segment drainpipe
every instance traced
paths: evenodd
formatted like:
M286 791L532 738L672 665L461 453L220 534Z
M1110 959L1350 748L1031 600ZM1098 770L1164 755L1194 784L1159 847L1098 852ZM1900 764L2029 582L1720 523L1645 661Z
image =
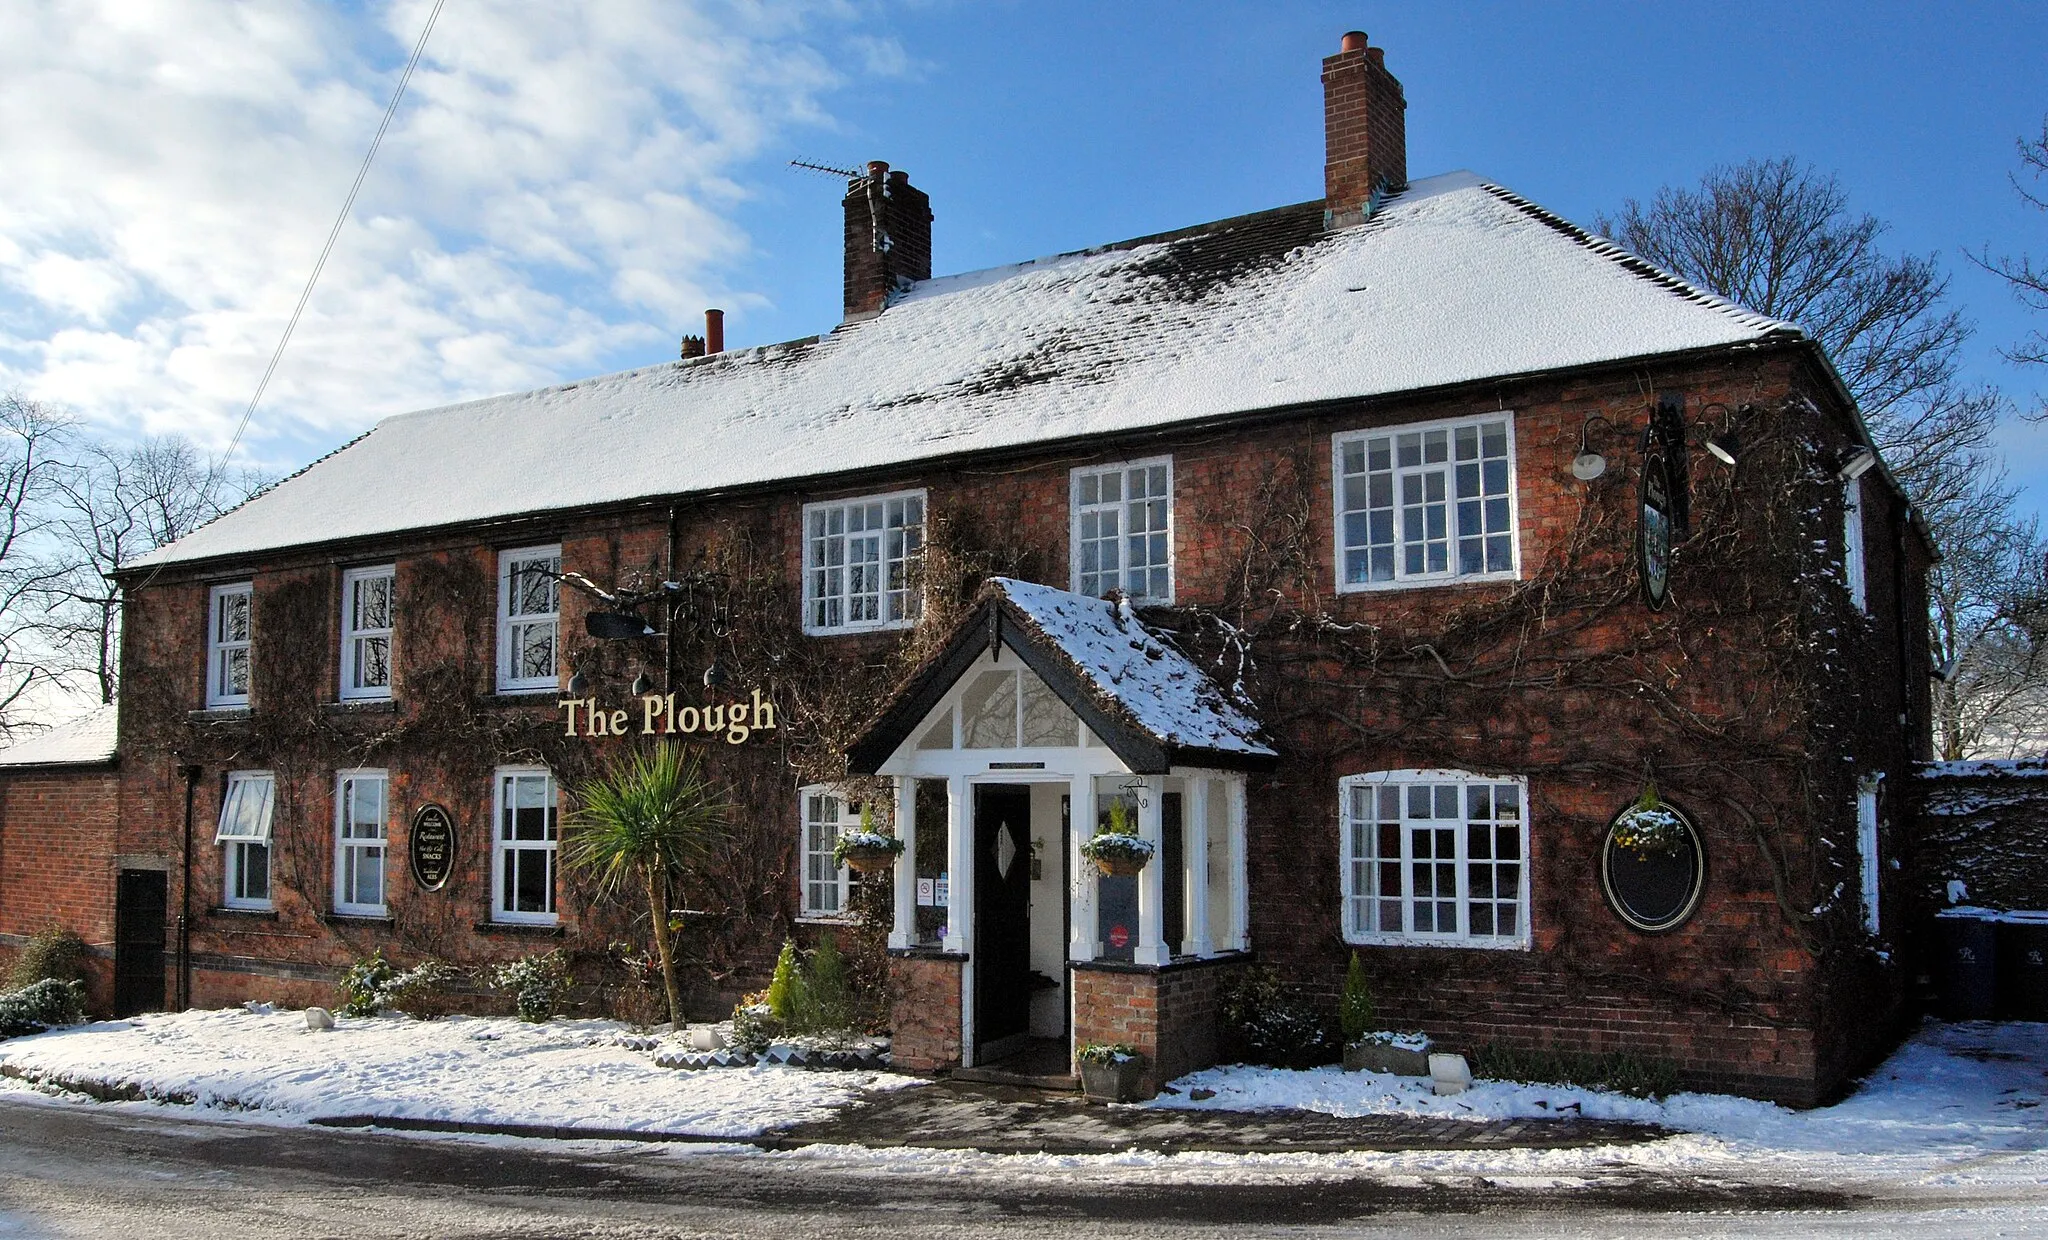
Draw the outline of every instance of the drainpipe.
M181 767L185 785L180 911L177 926L177 948L178 968L177 1005L181 1011L191 1006L190 920L190 885L192 870L192 837L196 788L203 769L196 764Z
M676 625L681 606L677 599L671 595L666 601L664 645L665 690L672 693L676 690L677 656ZM680 525L679 506L670 504L667 516L667 570L669 581L681 581L676 570L680 551Z

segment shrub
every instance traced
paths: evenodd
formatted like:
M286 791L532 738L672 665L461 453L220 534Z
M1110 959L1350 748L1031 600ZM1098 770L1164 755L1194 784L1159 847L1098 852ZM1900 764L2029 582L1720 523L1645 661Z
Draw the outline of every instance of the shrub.
M7 986L10 991L23 990L42 980L84 981L88 947L80 936L71 930L52 925L36 933L21 950L8 976Z
M544 1023L553 1017L570 985L567 957L560 948L530 956L499 967L492 975L493 984L513 991L519 1019L532 1023Z
M339 985L337 1010L340 1014L355 1017L372 1017L382 1011L387 1002L387 988L397 972L377 948L369 955L358 960L346 971Z
M1283 986L1270 968L1254 967L1247 970L1225 996L1223 1010L1226 1023L1239 1035L1254 1062L1282 1068L1305 1068L1332 1061L1338 1049L1324 1014L1300 995Z
M1352 951L1339 1004L1338 1019L1344 1045L1349 1046L1371 1031L1376 1022L1376 1009L1358 952Z
M0 1038L30 1035L54 1028L81 1023L84 1018L84 985L81 981L44 978L26 987L0 996Z
M850 1028L853 1022L853 998L844 958L839 951L834 936L828 932L821 935L819 946L813 953L805 977L808 1032L840 1031Z
M770 984L760 1001L766 1005L777 1020L787 1022L792 1018L797 996L796 992L800 984L798 950L793 940L786 939L777 958Z
M772 1041L777 1022L764 991L744 996L735 1008L731 1020L731 1044L738 1049L757 1054L766 1050Z
M416 1019L424 1019L447 1014L451 1007L450 990L463 979L461 972L445 962L429 959L391 978L385 987L385 1005Z
M1677 1091L1679 1086L1677 1066L1667 1059L1624 1052L1593 1053L1552 1050L1527 1050L1490 1043L1474 1056L1472 1066L1475 1077L1535 1084L1571 1085L1657 1099Z
M1141 1053L1132 1045L1121 1043L1094 1043L1081 1046L1075 1054L1080 1063L1102 1066L1113 1066L1138 1059Z

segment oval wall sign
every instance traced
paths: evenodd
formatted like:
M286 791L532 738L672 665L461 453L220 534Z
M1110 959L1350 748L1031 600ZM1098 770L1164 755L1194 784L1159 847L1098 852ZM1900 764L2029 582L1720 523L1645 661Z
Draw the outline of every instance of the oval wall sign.
M437 891L445 885L452 872L457 842L453 821L447 809L429 802L415 813L410 833L409 848L411 870L416 881L424 890Z
M1645 455L1640 476L1640 502L1637 547L1638 568L1645 601L1651 610L1661 610L1668 598L1674 520L1671 484L1662 452L1653 450Z

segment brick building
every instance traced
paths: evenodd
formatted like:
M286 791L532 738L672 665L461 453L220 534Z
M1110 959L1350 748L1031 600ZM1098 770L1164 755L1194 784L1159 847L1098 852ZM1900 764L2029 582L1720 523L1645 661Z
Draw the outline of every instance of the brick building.
M739 805L737 838L681 912L702 1015L760 982L784 933L841 923L863 899L885 925L899 1061L934 1070L1103 1039L1136 1042L1159 1080L1219 1055L1218 994L1254 960L1327 1004L1356 950L1390 1027L1423 1028L1454 1048L1554 1046L1669 1058L1690 1082L1810 1104L1888 1045L1898 1011L1890 862L1911 845L1892 796L1925 739L1924 539L1826 356L1801 332L1698 291L1475 174L1408 178L1402 88L1361 34L1323 62L1328 150L1325 198L1014 267L933 279L930 199L878 162L846 194L845 322L825 336L701 357L393 419L234 512L127 569L117 855L169 875L175 949L164 1001L324 997L341 967L370 950L479 963L561 942L589 961L646 930L555 866L557 817L579 778L650 731L700 750ZM837 832L865 817L894 825L907 850L865 889L830 860ZM1137 876L1100 875L1078 848L1114 816L1156 845ZM1666 811L1655 848L1628 834L1650 786Z
M96 1010L139 1010L162 1003L161 944L152 976L146 951L130 951L131 971L142 970L117 997L113 963L116 957L115 876L124 866L115 855L119 783L115 760L116 716L110 707L0 749L0 963L5 963L38 932L54 927L75 931L88 944L88 998ZM161 920L162 861L133 859L142 869L128 879L128 907L149 910L150 888L156 890Z

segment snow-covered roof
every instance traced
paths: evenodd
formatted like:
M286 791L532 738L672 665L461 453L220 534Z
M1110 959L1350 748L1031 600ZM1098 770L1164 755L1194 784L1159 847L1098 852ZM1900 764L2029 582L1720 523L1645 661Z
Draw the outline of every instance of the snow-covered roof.
M1126 602L1114 602L1015 579L993 578L990 583L1067 661L1094 691L1116 706L1145 733L1172 749L1271 757L1275 751L1259 739L1259 723L1182 652L1144 626Z
M2013 778L2048 779L2048 757L2031 758L1941 761L1920 764L1915 773L1923 779L1988 778L2004 779Z
M106 705L76 719L65 722L0 750L0 768L84 765L99 765L111 761L115 755L117 710L113 705Z
M1695 290L1468 172L1416 181L1360 225L1327 231L1320 200L1117 246L922 282L899 294L882 314L814 338L639 369L545 389L397 416L245 505L135 563L139 566L192 561L594 505L815 478L945 456L1170 425L1304 403L1390 394L1494 377L1794 336L1796 329Z

